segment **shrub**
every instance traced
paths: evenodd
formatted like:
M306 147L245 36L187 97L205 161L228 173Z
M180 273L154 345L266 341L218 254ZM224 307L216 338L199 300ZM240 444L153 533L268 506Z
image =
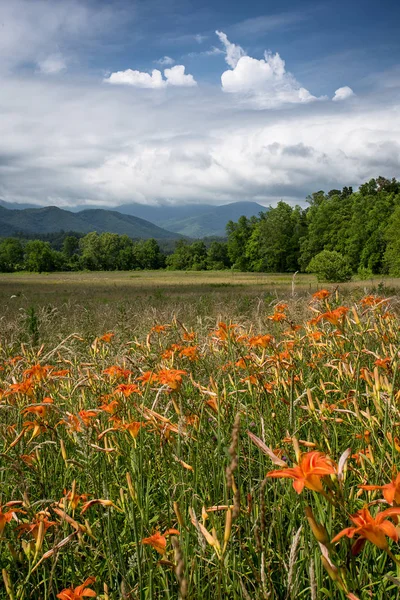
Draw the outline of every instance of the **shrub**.
M323 250L323 251L316 255L310 262L306 270L307 272L316 274L319 281L338 282L342 282L350 280L352 275L350 266L346 258L338 252L334 251Z

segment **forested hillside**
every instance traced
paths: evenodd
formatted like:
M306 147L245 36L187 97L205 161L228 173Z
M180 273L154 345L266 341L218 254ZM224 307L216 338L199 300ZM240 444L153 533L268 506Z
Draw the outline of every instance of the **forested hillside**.
M357 192L345 186L342 190L321 191L314 193L307 198L308 208L292 207L283 202L256 218L247 219L242 217L237 223L229 222L228 227L228 254L233 266L241 270L279 272L286 271L306 271L312 259L325 250L337 252L345 259L352 273L388 273L400 276L400 182L380 177L362 185Z
M328 192L318 191L307 198L307 207L292 206L282 201L276 206L249 218L242 216L236 222L230 221L227 226L227 240L197 240L191 243L185 240L178 241L173 252L165 256L154 239L134 243L127 235L92 232L82 237L71 235L66 236L61 249L56 249L47 242L6 238L0 242L0 267L1 271L30 270L86 270L148 269L167 268L177 270L235 269L242 271L270 272L321 271L326 279L345 280L357 273L363 276L383 273L400 277L400 182L379 177L364 184L355 193L350 186Z

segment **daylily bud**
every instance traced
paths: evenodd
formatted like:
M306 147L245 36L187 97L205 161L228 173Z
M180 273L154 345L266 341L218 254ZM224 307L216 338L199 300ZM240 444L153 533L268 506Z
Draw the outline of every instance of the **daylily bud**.
M63 440L61 438L60 440L60 444L62 457L66 464L67 466L67 455L65 445Z
M35 543L33 540L28 541L22 540L22 548L26 556L29 558L30 554L34 553Z
M337 581L340 579L340 575L338 569L323 556L321 556L321 560L324 567L328 574L331 578L333 581Z
M326 545L329 540L328 534L324 526L316 521L311 508L307 506L305 509L305 513L310 526L314 535L318 542L322 543L322 544Z
M228 508L226 514L225 528L224 535L224 541L223 552L226 550L227 544L230 538L231 533L232 521L232 512L230 508Z
M130 473L128 472L126 473L126 477L129 493L130 495L132 500L135 501L136 499L136 494L133 485Z
M45 531L45 524L43 520L41 520L39 524L38 532L37 534L35 547L36 553L38 553L43 543Z
M174 501L173 504L173 509L175 513L177 520L180 526L184 527L185 526L184 519L181 512L179 507L178 502Z
M14 595L12 586L10 578L6 569L2 569L2 575L6 591L10 599L10 600L14 600Z

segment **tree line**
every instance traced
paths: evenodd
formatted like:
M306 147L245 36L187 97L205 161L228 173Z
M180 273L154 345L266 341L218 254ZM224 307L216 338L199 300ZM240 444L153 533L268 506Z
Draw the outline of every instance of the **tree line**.
M227 241L214 240L178 241L173 252L165 253L154 239L134 241L125 235L92 232L86 235L65 235L56 250L51 241L4 238L0 241L0 270L4 272L23 270L43 272L61 270L133 270L137 269L216 270L231 268L242 271L271 272L324 271L327 279L347 279L355 272L363 276L384 273L400 277L400 181L379 177L364 184L356 191L349 187L313 193L307 199L308 207L292 206L283 201L254 217L240 217L237 222L230 221L227 225Z

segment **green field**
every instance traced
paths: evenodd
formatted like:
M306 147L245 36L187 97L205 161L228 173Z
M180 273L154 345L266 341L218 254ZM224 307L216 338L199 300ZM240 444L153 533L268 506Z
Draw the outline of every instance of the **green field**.
M150 328L155 322L169 321L175 316L191 324L201 319L243 320L248 319L259 320L265 310L281 299L289 299L297 314L302 313L302 298L322 287L313 275L298 274L294 277L290 274L272 274L242 273L230 271L196 272L166 271L60 273L42 274L28 273L0 274L0 292L1 314L4 335L23 323L28 311L33 309L38 317L43 339L49 334L60 337L74 332L95 334L104 329L120 328L132 335ZM341 284L337 287L342 293L355 296L383 289L395 294L400 285L400 280L380 277L373 280ZM330 289L336 289L336 285L330 285Z
M400 585L400 475L396 475L400 454L399 304L396 280L360 282L330 286L327 292L310 276L270 275L238 273L129 272L96 274L4 275L0 278L1 324L0 351L0 566L2 573L1 600L77 600L84 596L107 600L191 599L196 600L360 600L397 598Z

